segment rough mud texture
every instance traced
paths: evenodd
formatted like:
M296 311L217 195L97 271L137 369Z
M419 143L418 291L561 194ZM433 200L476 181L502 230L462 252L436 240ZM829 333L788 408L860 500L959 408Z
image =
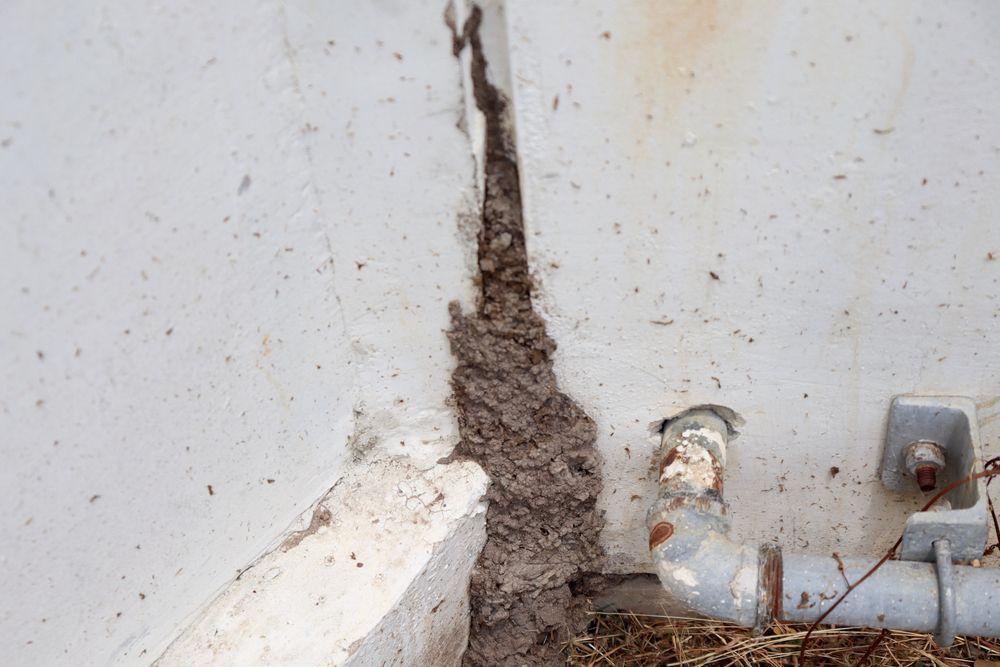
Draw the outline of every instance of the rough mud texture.
M478 243L481 293L475 314L463 314L458 304L451 304L452 329L448 335L457 364L452 380L461 435L457 456L477 461L490 476L487 541L471 580L472 617L470 642L463 661L467 665L536 665L564 663L559 644L579 624L588 603L581 593L589 588L587 572L599 571L601 555L598 540L602 520L594 506L601 487L593 421L568 397L559 390L550 360L556 346L546 333L543 320L533 311L523 228L517 165L505 118L505 101L486 79L486 66L478 36L480 13L476 9L456 41L456 50L471 48L476 102L487 118L484 205Z

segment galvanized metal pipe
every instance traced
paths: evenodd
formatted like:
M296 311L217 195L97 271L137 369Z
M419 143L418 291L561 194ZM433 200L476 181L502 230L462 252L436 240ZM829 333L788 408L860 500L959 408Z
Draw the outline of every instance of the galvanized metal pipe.
M721 490L730 427L710 408L697 408L667 422L661 440L660 495L647 516L651 555L661 582L670 594L693 612L761 629L774 618L798 622L815 622L846 589L849 581L857 581L876 563L875 559L783 554L774 546L735 542L729 537L730 521ZM952 566L947 544L934 545L942 561L938 564L909 561L889 561L845 599L824 621L828 623L937 633L937 639L946 645L955 634L1000 637L1000 569Z
M668 424L663 434L659 497L647 516L650 533L650 549L661 582L674 598L700 613L750 626L757 624L761 563L761 555L757 545L736 543L729 538L730 522L722 494L728 432L727 423L711 409L691 411Z
M937 632L949 614L940 614L939 582L935 564L912 561L888 561L839 605L823 622L833 624L885 628L923 632ZM856 581L876 563L875 559L843 558L844 574L840 572L837 561L831 557L785 554L783 558L783 608L779 616L787 621L814 622L845 591L846 581ZM944 629L945 637L937 637L945 644L950 643L950 634L994 637L1000 635L1000 569L954 566L952 570L953 630Z
M938 584L939 621L934 641L941 646L950 646L956 634L957 618L957 612L955 594L954 571L949 540L941 539L933 542L936 558L935 565Z

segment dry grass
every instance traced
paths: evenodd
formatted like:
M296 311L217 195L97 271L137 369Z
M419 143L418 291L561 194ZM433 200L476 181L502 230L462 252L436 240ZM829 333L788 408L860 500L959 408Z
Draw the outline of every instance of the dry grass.
M753 637L749 630L716 620L655 616L640 616L624 613L594 613L588 630L568 643L569 664L578 667L628 666L633 667L679 665L694 667L706 665L756 665L789 666L798 664L798 655L807 626L776 623L762 636ZM952 648L947 651L937 648L929 635L894 631L885 636L864 664L871 665L979 666L1000 664L991 661L1000 660L1000 643L974 638L957 638ZM807 666L854 666L862 659L869 646L880 634L878 630L852 627L822 627L813 632L806 651Z

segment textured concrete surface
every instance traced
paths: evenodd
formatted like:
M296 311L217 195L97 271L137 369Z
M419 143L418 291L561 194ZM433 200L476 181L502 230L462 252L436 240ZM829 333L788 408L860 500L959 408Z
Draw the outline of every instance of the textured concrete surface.
M156 663L161 667L193 665L457 665L468 636L468 576L484 541L482 496L486 490L487 476L473 463L458 463L421 470L401 460L377 462L348 474L302 521L302 532L292 533L282 546L259 560L222 594L182 635Z

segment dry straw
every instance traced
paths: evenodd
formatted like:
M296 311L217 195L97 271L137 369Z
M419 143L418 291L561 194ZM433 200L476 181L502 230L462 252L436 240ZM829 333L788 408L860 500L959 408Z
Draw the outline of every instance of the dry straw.
M726 622L709 619L594 612L587 631L567 643L568 663L576 667L635 667L681 665L687 667L698 667L706 665L787 666L799 665L799 651L809 625L776 623L763 635L754 638L749 630ZM932 666L936 667L1000 665L1000 642L977 638L956 638L954 645L947 651L936 647L930 635L899 631L888 632L866 658L865 653L880 634L880 630L854 627L825 627L813 630L806 652L806 665L819 667L863 664L875 666Z

